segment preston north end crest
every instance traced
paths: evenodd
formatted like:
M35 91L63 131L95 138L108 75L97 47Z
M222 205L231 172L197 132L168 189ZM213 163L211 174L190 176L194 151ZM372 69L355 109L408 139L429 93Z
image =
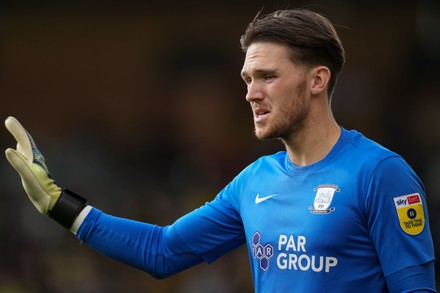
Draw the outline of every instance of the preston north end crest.
M309 209L311 213L318 214L328 214L334 211L335 209L334 207L330 207L330 206L332 202L335 192L339 192L340 190L337 185L329 184L322 184L324 185L320 185L313 190L317 192L316 193L313 206L309 206Z

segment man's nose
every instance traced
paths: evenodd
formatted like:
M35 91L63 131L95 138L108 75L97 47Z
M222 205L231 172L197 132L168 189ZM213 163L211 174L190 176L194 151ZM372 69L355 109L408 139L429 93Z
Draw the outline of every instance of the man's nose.
M247 92L246 97L245 97L248 102L256 101L257 100L261 100L263 97L262 91L260 86L255 82L250 82L247 86Z

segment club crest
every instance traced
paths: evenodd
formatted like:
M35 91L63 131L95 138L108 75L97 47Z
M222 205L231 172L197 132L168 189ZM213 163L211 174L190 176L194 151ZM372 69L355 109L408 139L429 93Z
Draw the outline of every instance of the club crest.
M324 185L320 185L314 189L316 191L316 195L314 201L314 205L309 207L310 212L316 214L328 214L334 211L335 209L334 207L330 207L331 204L334 196L335 192L339 192L340 190L337 185L329 184L322 184Z

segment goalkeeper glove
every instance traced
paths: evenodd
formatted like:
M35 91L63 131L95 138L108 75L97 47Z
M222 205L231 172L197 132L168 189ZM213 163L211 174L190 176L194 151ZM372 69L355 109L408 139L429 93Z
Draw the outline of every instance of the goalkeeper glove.
M46 166L44 158L36 146L31 136L14 117L8 117L5 122L5 126L17 141L17 145L16 149L8 148L5 152L8 161L20 175L23 187L28 196L39 212L50 217L64 227L70 229L76 218L86 205L86 199L66 189L63 190L56 184Z

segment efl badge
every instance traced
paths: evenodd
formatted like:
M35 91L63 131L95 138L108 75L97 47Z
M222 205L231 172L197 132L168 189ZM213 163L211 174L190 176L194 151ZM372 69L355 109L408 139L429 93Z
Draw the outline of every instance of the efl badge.
M396 197L394 198L394 202L397 212L399 219L400 225L404 232L410 235L418 235L423 231L425 222L424 216L423 205L420 195L417 193Z
M335 192L339 192L340 191L338 187L338 186L330 184L323 184L325 185L320 185L314 189L316 191L316 195L314 201L314 205L313 207L309 206L309 209L311 213L318 214L328 214L336 209L332 207L330 209L330 205L333 199Z

